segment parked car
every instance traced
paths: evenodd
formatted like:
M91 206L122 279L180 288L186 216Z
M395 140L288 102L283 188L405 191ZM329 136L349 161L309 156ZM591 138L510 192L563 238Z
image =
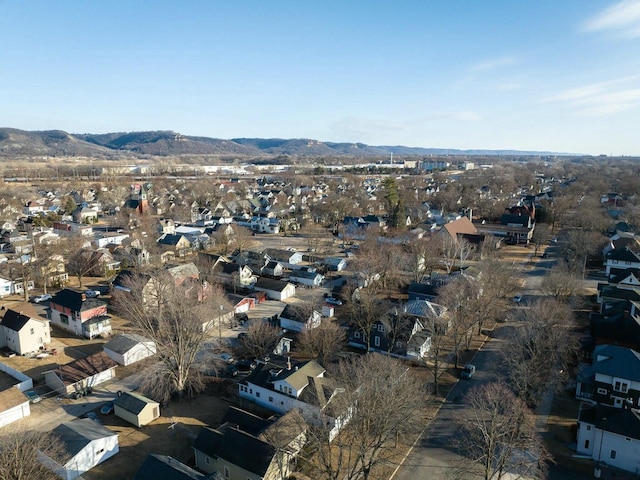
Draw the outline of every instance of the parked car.
M34 404L40 402L42 399L42 397L34 391L32 390L28 390L23 392L25 396L29 399L29 403Z
M216 358L230 364L233 363L234 360L232 355L228 353L222 353L218 355L217 354Z
M38 295L34 297L33 298L33 302L38 304L43 302L48 301L52 299L52 295L48 294L44 294L42 295Z
M212 377L225 378L233 377L237 376L239 372L237 367L234 365L226 365L219 368L213 368L202 373L208 376Z
M333 305L339 306L342 305L342 301L334 297L327 297L326 299L325 297L325 302L330 304Z
M101 423L96 412L90 411L91 412L87 412L84 416L84 418L88 418L98 423Z
M102 406L100 410L100 413L104 415L108 415L114 412L114 403L113 401L109 401Z
M248 338L248 334L246 332L242 332L237 335L237 338L242 341Z
M460 374L460 378L465 379L469 379L474 375L476 368L473 364L466 364Z
M257 364L258 363L254 360L239 360L235 365L239 371L250 371L256 368Z
M522 301L522 297L523 298L521 294L516 294L513 298L513 302L518 303L518 304Z
M87 298L96 298L100 296L101 295L100 291L96 290L85 290L84 294L85 294Z
M553 237L551 240L552 243L556 243L558 242L558 238L557 237Z

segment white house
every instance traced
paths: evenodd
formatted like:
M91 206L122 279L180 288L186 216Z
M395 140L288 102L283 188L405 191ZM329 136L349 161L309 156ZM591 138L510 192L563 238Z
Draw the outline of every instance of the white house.
M598 405L582 409L579 413L577 439L577 453L590 456L593 460L613 467L635 473L640 472L640 411L633 409L621 409Z
M29 400L16 385L0 392L0 427L3 427L11 423L26 417L30 415Z
M309 287L316 287L321 285L324 280L324 276L319 273L314 271L309 271L300 269L292 271L289 275L289 280Z
M33 313L18 311L11 309L7 309L3 306L0 311L3 315L0 325L0 345L6 346L18 354L22 355L44 349L51 342L49 321L38 317Z
M314 424L324 422L332 427L330 434L331 441L345 423L340 412L327 413L327 407L340 390L334 386L332 381L325 377L325 369L314 361L299 362L275 355L266 360L258 362L257 366L248 377L239 383L239 395L241 399L255 404L272 411L282 414L294 409L299 409L306 422Z
M288 282L263 277L259 277L253 286L253 290L265 292L268 298L274 300L282 301L295 295L296 286Z
M347 263L346 259L338 257L325 257L324 263L330 271L342 271L346 269Z
M617 274L624 270L640 268L640 256L626 247L613 250L607 254L606 260L605 273L608 275L613 274Z
M153 355L156 353L156 346L154 341L140 335L134 334L120 334L115 336L106 344L103 347L104 352L112 359L120 365L126 366Z
M312 310L310 314L299 311L292 305L287 305L280 316L280 327L291 331L302 332L316 328L321 324L322 314L314 310Z
M60 457L52 459L41 454L41 461L65 480L73 480L119 452L118 434L89 418L83 418L64 423L53 429L52 434L59 438L64 448Z

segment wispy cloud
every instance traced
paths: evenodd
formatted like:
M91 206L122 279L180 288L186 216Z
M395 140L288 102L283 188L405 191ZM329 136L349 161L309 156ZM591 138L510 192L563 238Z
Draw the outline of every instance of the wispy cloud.
M614 35L626 38L633 38L640 37L640 0L624 0L604 10L587 21L583 27L585 31L589 32L612 31Z
M499 68L516 64L518 61L515 57L504 56L506 57L501 57L489 59L478 63L471 66L470 70L478 72L481 71L493 70Z
M543 99L539 103L563 103L575 109L576 114L592 116L608 116L640 106L640 88L634 88L640 79L640 75L633 75L607 81L585 85L569 89Z

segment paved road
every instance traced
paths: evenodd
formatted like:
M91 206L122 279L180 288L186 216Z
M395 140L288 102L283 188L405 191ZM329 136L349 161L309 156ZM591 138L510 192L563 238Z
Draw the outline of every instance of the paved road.
M473 378L469 380L461 380L454 386L447 399L418 440L400 467L390 479L396 480L480 478L467 470L473 463L464 456L464 452L459 452L456 446L455 431L455 420L465 413L465 406L462 401L466 392L473 386L503 378L503 364L501 354L505 341L519 324L513 323L497 325L488 341L477 354L473 361L477 369ZM523 296L522 308L540 296L540 288L543 278L554 263L554 258L557 253L557 247L553 246L547 249L549 258L533 258L521 267L520 274L524 284L521 292ZM560 467L552 467L548 478L562 480L579 480L589 478ZM546 416L544 422L546 427Z

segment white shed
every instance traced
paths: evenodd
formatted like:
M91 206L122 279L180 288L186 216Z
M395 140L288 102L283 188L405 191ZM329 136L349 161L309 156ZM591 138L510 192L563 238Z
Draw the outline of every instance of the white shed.
M154 341L140 335L134 334L120 334L115 336L106 344L103 347L104 352L117 363L124 366L129 365L155 354L156 352L156 346Z

